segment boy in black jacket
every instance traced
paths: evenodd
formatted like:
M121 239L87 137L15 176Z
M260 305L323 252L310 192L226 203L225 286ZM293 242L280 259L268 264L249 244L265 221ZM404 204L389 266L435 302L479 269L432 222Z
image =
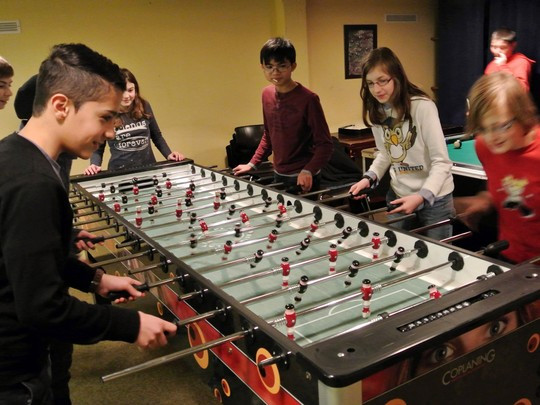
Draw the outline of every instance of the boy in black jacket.
M40 68L32 117L20 132L9 135L0 142L0 403L26 404L31 397L37 403L52 404L49 376L48 339L55 338L82 344L89 344L104 340L119 340L136 343L143 348L167 344L166 333L175 333L176 325L144 313L112 306L97 306L82 302L65 293L65 284L83 291L92 291L105 296L109 291L127 290L134 299L143 295L132 286L140 282L127 277L115 277L89 267L69 254L72 232L72 216L66 191L62 184L56 159L61 152L67 152L87 160L102 142L114 135L113 123L118 110L125 83L116 64L82 44L56 45Z

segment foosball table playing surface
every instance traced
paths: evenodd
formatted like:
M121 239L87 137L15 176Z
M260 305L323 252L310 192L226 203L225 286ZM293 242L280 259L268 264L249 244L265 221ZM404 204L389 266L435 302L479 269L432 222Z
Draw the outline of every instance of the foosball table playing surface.
M74 226L83 226L115 244L125 257L96 263L106 269L109 263L145 258L143 265L127 266L126 274L138 278L182 328L186 326L191 348L179 348L178 353L104 377L104 382L185 356L193 356L198 366L209 371L215 395L222 403L313 404L433 404L455 403L460 397L484 403L533 403L537 400L540 333L536 307L540 292L536 265L525 264L511 268L507 264L412 233L378 223L269 186L263 186L188 162L181 164L164 164L129 172L104 173L91 177L73 177L71 201L76 213ZM510 364L520 364L518 373Z

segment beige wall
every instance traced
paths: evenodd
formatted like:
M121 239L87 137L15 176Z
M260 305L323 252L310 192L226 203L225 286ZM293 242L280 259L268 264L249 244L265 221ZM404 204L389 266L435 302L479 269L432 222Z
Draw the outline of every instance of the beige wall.
M343 25L370 24L377 24L378 46L390 47L399 57L411 81L421 87L430 94L435 81L435 45L431 38L435 36L435 24L436 0L338 0L334 1L320 0L308 0L307 15L309 54L309 71L311 87L320 97L331 131L336 131L341 126L361 122L361 102L359 96L361 79L345 79L344 60L344 40ZM417 23L385 23L385 14L417 14Z
M22 33L0 35L0 54L12 63L16 72L13 86L15 90L30 76L35 73L52 45L63 42L83 42L114 60L118 64L129 68L136 74L143 94L151 103L163 133L172 148L182 152L200 164L224 167L225 150L235 126L262 122L260 91L266 85L258 63L258 54L261 46L270 36L285 35L295 42L298 54L295 78L319 94L331 129L336 131L339 126L359 121L360 111L358 96L359 80L344 80L343 24L377 24L379 28L379 45L390 46L398 53L413 81L428 89L434 83L434 51L430 37L434 35L434 2L429 0L333 0L154 0L150 1L136 0L0 0L1 20L20 20ZM12 102L0 114L0 135L6 135L18 127ZM384 24L384 13L418 13L420 22L414 24ZM80 173L88 162L77 160L72 173Z

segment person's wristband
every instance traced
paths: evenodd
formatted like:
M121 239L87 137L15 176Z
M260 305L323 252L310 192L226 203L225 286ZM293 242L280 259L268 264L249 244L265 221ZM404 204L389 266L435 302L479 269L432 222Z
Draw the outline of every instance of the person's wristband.
M372 187L375 182L375 180L371 177L368 175L364 175L363 174L362 179L367 179L369 182L370 187Z
M94 293L95 293L100 283L105 272L103 269L99 268L96 271L92 280L89 287L89 292Z

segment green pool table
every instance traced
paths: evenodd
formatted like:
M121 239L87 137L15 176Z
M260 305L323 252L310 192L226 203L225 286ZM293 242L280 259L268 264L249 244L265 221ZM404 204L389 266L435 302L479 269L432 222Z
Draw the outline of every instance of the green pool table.
M463 134L446 137L448 152L450 159L453 162L452 173L456 175L474 178L486 181L487 177L481 163L476 154L474 147L474 139L461 141L461 148L457 149L454 146L455 140L463 138Z

